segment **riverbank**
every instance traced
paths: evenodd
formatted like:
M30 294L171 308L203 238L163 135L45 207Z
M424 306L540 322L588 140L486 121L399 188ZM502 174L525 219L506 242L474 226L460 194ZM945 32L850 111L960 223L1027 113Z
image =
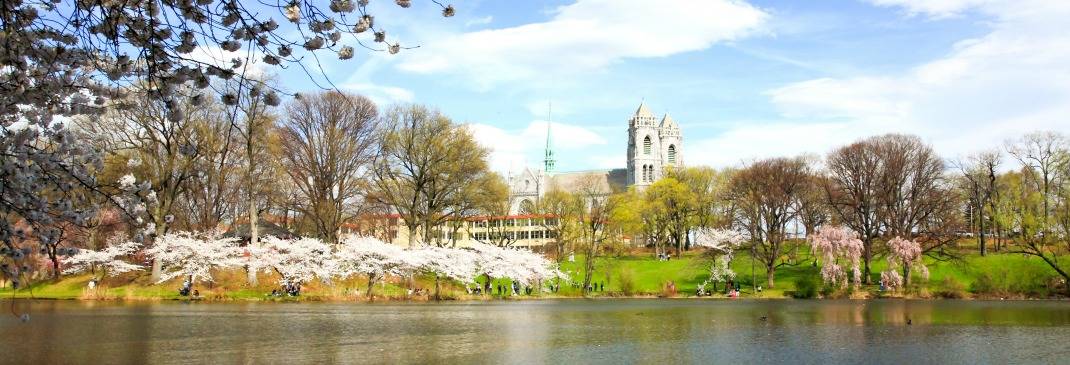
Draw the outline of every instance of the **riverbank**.
M796 264L777 269L773 287L767 287L763 267L754 262L752 282L752 260L742 253L731 263L743 298L781 299L788 298L850 298L857 299L894 298L1006 299L1037 299L1060 298L1063 284L1057 275L1040 260L1013 254L965 255L960 259L943 261L927 258L930 275L927 281L918 277L912 286L896 292L882 291L875 285L864 285L857 290L838 290L821 286L818 266L813 265L812 260L800 258ZM592 284L598 288L587 297L614 298L695 297L697 287L708 278L709 261L700 254L689 253L681 257L662 262L646 254L637 254L601 257L596 260ZM89 288L90 274L67 276L57 281L41 280L30 287L14 291L7 284L0 291L1 298L71 299L94 300L191 300L178 294L179 280L153 285L144 271L102 280L94 290ZM362 279L336 281L329 284L315 282L306 284L299 297L271 295L278 288L274 275L260 274L257 285L247 285L244 271L216 272L214 283L199 283L195 287L202 301L369 301L367 281ZM448 300L492 300L579 298L584 296L578 283L583 281L582 258L562 262L561 269L572 278L572 283L563 283L555 293L533 291L531 295L498 295L498 285L508 294L509 280L496 280L491 283L491 295L473 295L458 283L442 282L439 297ZM373 285L370 301L425 301L434 299L434 278L427 276L416 276L411 279L391 278ZM874 283L885 268L884 260L874 260L872 269ZM728 298L723 293L725 283L718 283L714 295L701 298ZM669 287L670 282L676 288L675 294Z

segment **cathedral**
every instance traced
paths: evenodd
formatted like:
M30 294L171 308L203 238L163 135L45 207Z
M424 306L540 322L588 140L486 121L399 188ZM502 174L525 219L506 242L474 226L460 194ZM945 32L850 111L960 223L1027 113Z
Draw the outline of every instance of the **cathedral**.
M667 114L660 118L656 117L645 104L641 103L637 110L628 120L628 135L627 164L626 168L564 172L555 171L555 158L552 148L550 136L549 123L543 165L541 169L526 168L518 174L509 176L511 211L512 215L530 212L531 207L548 191L555 189L563 189L567 191L593 190L602 195L607 195L631 186L636 186L640 189L651 184L663 175L666 167L683 166L682 153L683 136L678 124Z

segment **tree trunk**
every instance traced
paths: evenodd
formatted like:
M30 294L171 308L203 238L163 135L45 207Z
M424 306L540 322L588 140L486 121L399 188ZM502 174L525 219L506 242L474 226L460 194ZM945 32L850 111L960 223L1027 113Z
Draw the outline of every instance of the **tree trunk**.
M593 274L594 258L594 251L595 253L594 245L593 238L586 253L584 261L584 281L582 291L584 296L590 295L590 287L592 279Z
M986 255L985 226L985 221L983 211L983 206L980 204L978 204L979 218L979 246L980 254L982 257Z
M372 292L375 281L375 275L373 274L369 274L368 277L368 282L366 294L367 297L370 301L372 298Z
M259 246L258 221L257 206L252 194L250 194L249 203L250 215L249 213L250 236L249 247L255 248ZM257 268L250 265L247 268L247 281L250 286L255 286L258 284L257 279ZM252 184L250 180L249 188L252 189Z
M904 283L904 287L906 287L910 285L911 277L911 270L909 266L905 265L905 262L904 264L903 273Z
M775 265L767 265L767 287L770 288L774 288L775 270Z
M408 243L408 247L410 248L414 247L416 235L418 234L418 226L416 225L407 226L408 230L409 228L408 240L407 238Z
M156 221L156 236L152 238L154 241L165 234L167 229L166 225L167 223L161 215L161 211L157 208ZM159 281L162 276L162 264L159 260L153 259L152 269L151 274L151 281L155 283Z
M441 300L440 293L440 278L438 274L436 272L435 277L435 285L434 300L438 301Z
M863 265L862 280L863 284L870 284L871 280L871 271L870 264L872 251L871 250L872 243L872 239L868 239L864 244L863 255Z

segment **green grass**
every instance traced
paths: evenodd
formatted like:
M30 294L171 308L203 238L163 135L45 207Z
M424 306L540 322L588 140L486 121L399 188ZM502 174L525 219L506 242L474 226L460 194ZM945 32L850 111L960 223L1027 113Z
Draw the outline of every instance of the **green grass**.
M983 257L966 252L962 260L938 261L926 257L930 275L927 281L915 275L913 286L897 293L880 293L876 285L863 286L855 296L962 297L996 297L1045 298L1061 294L1057 292L1058 275L1039 259L1011 254L993 254ZM605 285L605 290L594 292L593 296L625 296L624 280L630 282L629 296L664 296L663 289L668 282L674 282L679 296L691 296L708 275L709 261L696 251L668 261L658 261L651 253L623 256L598 257L595 262L592 283ZM9 286L0 289L0 298L101 299L158 300L186 299L177 294L180 278L154 286L144 272L104 280L96 291L91 292L86 288L91 276L87 274L65 277L58 281L40 281L28 288L12 291ZM214 284L198 283L195 287L205 299L218 300L365 300L366 281L362 279L306 284L300 298L270 297L269 293L277 287L274 275L261 275L257 286L246 285L244 271L217 272ZM745 297L782 298L792 297L796 283L819 276L819 270L805 252L799 251L796 265L782 266L776 270L774 287L767 287L764 266L743 252L736 255L732 267ZM572 284L562 283L558 293L537 295L552 297L577 297L582 295L583 258L577 256L575 262L563 262L561 269L571 277ZM375 284L374 295L378 298L395 299L407 297L408 283L399 277ZM468 295L460 284L442 281L442 297L456 299L494 298L494 295L476 296ZM878 283L880 272L888 266L884 259L874 259L871 268L872 283ZM433 290L434 282L431 276L418 276L414 278L416 287ZM512 283L504 278L492 281L492 289L498 285L509 287ZM717 283L717 293L723 292L725 283ZM752 288L759 285L765 290L757 294ZM833 296L847 296L841 292Z

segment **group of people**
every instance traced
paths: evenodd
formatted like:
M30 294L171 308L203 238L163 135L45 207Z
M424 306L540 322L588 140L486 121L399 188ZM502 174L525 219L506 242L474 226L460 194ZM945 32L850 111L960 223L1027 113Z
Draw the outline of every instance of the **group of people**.
M299 296L301 289L300 284L292 284L288 285L284 285L283 290L273 289L269 295L272 297L280 297L284 295L287 295L292 297Z
M190 296L194 298L199 298L200 296L198 290L192 288L192 282L188 280L184 280L182 287L179 290L179 296Z

